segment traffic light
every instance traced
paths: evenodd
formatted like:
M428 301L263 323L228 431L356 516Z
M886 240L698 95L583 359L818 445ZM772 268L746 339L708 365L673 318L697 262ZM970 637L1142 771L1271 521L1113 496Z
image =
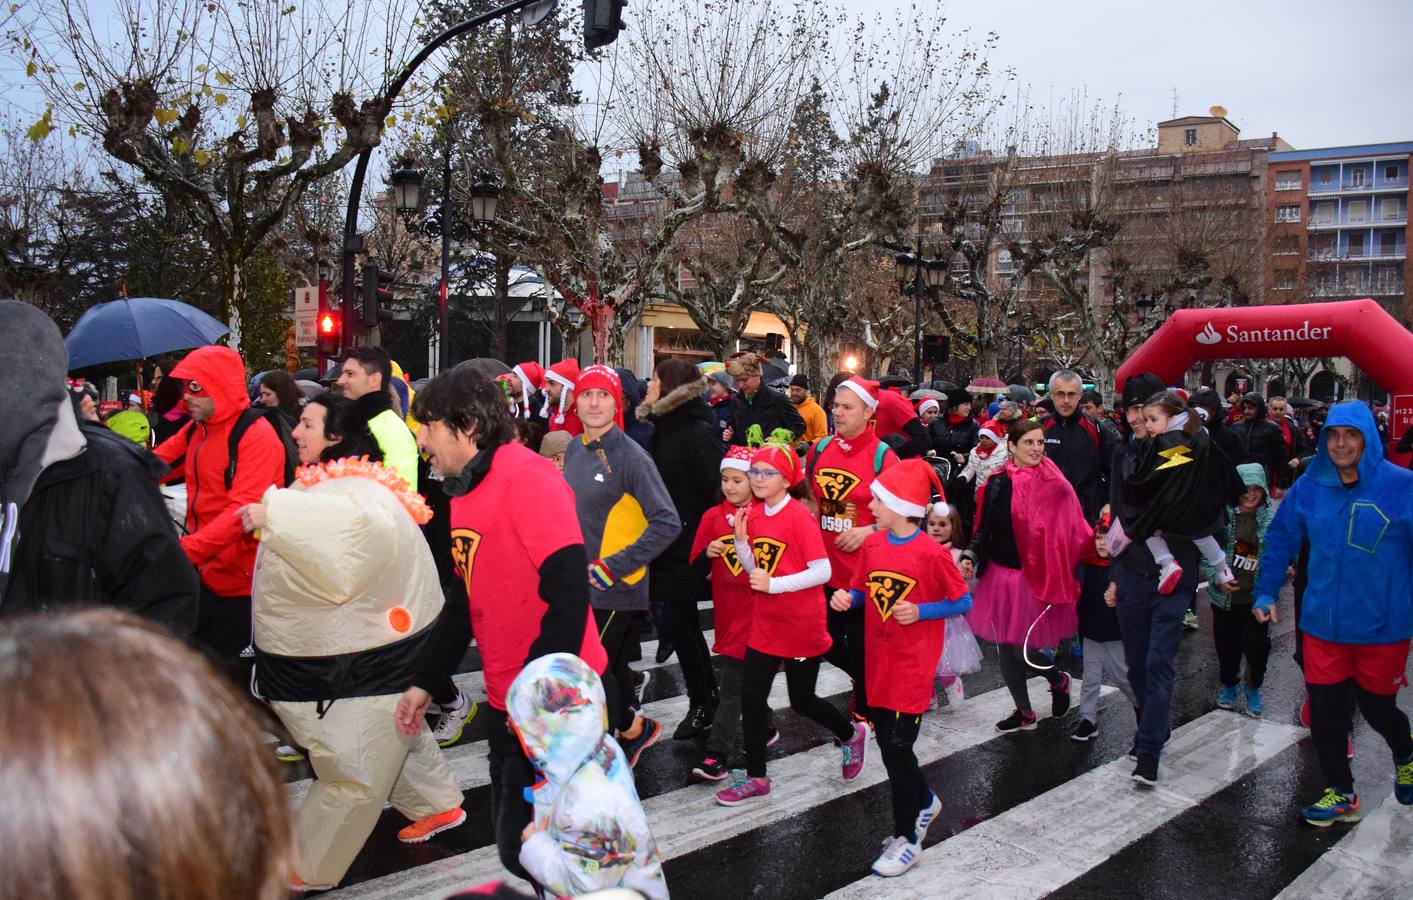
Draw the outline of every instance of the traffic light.
M316 348L319 354L328 357L338 357L340 347L341 327L340 316L336 313L328 311L320 312L316 325Z
M584 0L584 45L586 50L591 51L614 42L620 31L624 29L622 18L623 10L626 4L623 0Z
M381 321L390 321L393 317L392 311L386 307L393 299L391 286L394 279L392 273L380 271L377 260L371 257L362 267L362 274L360 319L362 326L373 328Z
M930 335L923 336L923 351L922 356L924 364L935 365L941 365L947 363L950 353L950 337L945 335Z

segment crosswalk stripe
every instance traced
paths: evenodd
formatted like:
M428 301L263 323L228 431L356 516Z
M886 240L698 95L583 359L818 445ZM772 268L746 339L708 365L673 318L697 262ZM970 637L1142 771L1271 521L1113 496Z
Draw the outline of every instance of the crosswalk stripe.
M1213 711L1176 730L1163 754L1159 786L1148 790L1137 786L1129 778L1133 764L1126 757L1099 767L925 850L919 863L905 876L887 879L870 876L827 895L831 898L913 898L924 884L945 884L952 896L998 896L997 887L1003 885L1006 898L1042 897L1100 864L1110 856L1210 797L1289 747L1306 733L1292 726Z
M489 771L486 742L480 740L456 745L443 751L461 790L466 791L489 784ZM665 729L673 728L687 713L689 702L686 695L678 695L667 699L643 704L643 713L661 723ZM821 668L816 688L819 696L830 696L848 691L852 685L848 675L830 666ZM772 687L769 701L772 709L782 710L789 707L787 686L783 677L778 677ZM302 803L313 779L302 779L286 784L292 805L296 808Z
M711 797L723 784L696 784L647 799L642 803L664 859L671 859L732 838L768 824L807 812L821 803L883 783L887 775L872 741L866 767L855 781L844 782L839 771L839 751L830 743L771 762L772 792L769 800L738 807L721 807ZM354 898L439 897L491 879L512 879L502 868L494 845L354 885L329 895ZM914 747L921 766L999 738L993 724L1013 710L1014 703L1007 689L1001 688L970 698L955 712L927 714ZM820 672L820 694L824 696L826 676L836 674L847 688L847 677L827 667ZM783 691L783 679L777 678L771 705L776 705L776 690ZM1106 695L1117 690L1106 684L1101 691ZM1072 690L1077 694L1081 683L1074 678Z
M1391 898L1408 895L1409 889L1409 849L1413 844L1413 815L1390 794L1371 812L1277 895L1277 900L1315 900L1320 897L1341 900L1350 897Z

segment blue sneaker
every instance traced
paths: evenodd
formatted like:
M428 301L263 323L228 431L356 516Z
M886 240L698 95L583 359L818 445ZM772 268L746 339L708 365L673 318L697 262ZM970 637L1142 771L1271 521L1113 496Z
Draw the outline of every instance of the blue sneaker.
M932 822L940 811L942 806L940 799L935 793L931 793L929 803L918 812L914 825L914 837L912 843L920 847ZM1413 772L1413 763L1409 767Z
M1264 708L1260 688L1254 688L1247 686L1244 691L1245 703L1244 711L1246 715L1255 718L1259 718L1263 716Z
M1302 808L1299 813L1305 821L1317 827L1327 827L1335 822L1356 822L1360 820L1359 802L1356 794L1346 795L1330 787L1318 801Z
M1052 647L1037 648L1038 654L1045 659L1048 663L1052 664L1054 663L1058 648Z
M1081 639L1076 637L1071 640L1069 651L1072 658L1079 659L1083 659L1083 648Z
M1220 689L1216 700L1216 704L1219 709L1232 710L1236 709L1237 699L1237 689L1236 685L1228 686L1223 685Z
M1401 762L1396 761L1395 784L1395 795L1398 802L1406 806L1413 805L1413 754Z

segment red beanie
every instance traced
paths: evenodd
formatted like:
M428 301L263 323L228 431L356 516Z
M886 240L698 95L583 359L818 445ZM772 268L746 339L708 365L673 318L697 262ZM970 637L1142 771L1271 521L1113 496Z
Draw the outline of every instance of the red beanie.
M615 406L615 423L621 430L624 426L624 418L621 381L618 375L612 368L602 365L592 365L578 374L576 385L576 401L583 396L585 392L596 389L608 392L613 399Z
M768 444L757 449L751 457L751 465L754 466L762 462L772 466L781 472L785 477L788 486L793 488L802 480L803 476L799 458L792 450L772 444Z
M718 467L722 470L730 469L745 472L749 469L752 456L752 452L750 448L740 445L733 445L728 450Z

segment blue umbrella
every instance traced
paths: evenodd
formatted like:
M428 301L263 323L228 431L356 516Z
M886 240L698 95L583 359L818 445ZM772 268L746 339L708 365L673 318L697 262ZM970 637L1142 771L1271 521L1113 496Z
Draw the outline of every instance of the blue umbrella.
M157 298L129 298L95 305L85 312L65 340L69 353L69 369L73 370L108 362L143 359L174 351L212 344L229 331L228 326L200 310L176 300Z

